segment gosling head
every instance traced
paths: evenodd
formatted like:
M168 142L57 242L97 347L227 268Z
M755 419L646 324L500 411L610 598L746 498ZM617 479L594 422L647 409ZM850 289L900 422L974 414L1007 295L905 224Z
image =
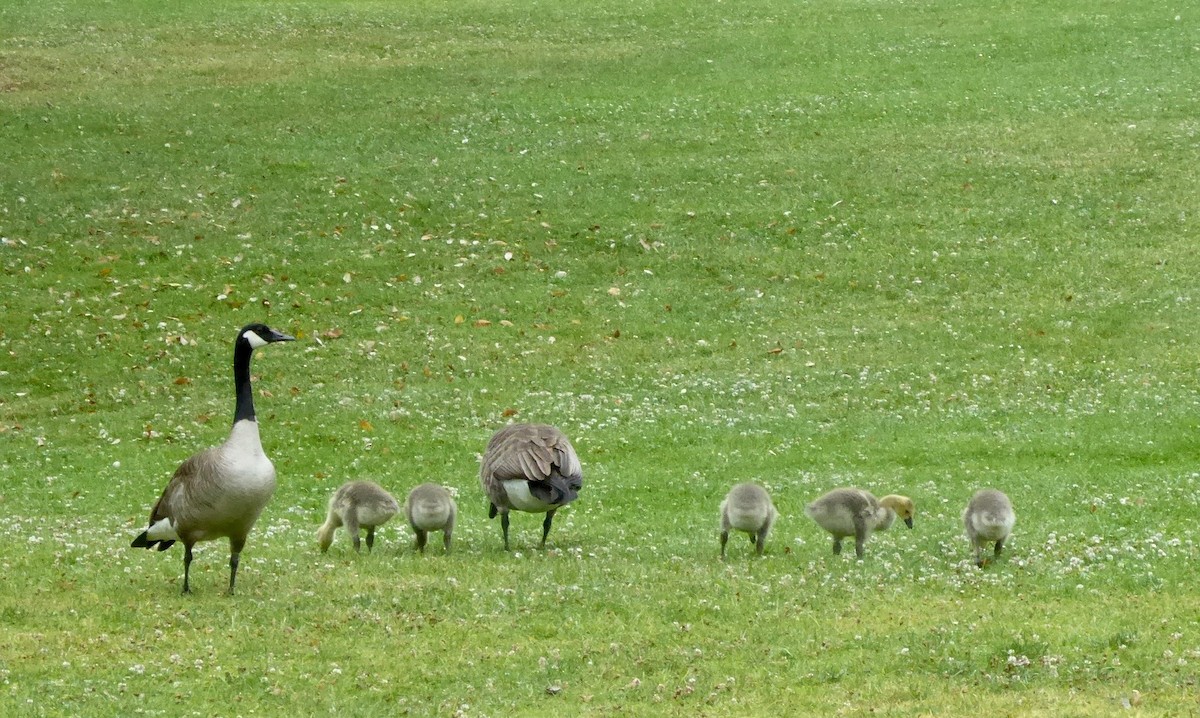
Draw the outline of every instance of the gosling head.
M913 502L910 498L899 495L888 495L879 500L880 505L893 511L911 529L914 527L913 519L915 511Z

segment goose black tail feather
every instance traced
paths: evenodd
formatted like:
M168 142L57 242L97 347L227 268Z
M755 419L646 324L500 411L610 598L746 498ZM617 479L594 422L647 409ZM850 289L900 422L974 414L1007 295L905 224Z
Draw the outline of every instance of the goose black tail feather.
M528 482L531 494L543 501L559 506L565 505L578 498L578 492L582 485L581 479L565 477L555 472L543 482Z
M147 531L144 531L131 542L131 547L138 548L144 548L149 549L154 548L160 551L164 551L170 548L176 542L173 540L152 540L148 538Z

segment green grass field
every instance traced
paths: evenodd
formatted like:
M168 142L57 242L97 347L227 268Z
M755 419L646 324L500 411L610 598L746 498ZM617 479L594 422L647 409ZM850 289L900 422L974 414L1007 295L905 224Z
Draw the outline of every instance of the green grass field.
M1200 186L1200 17L1185 6L1152 0L975 3L872 0L377 2L0 0L0 703L4 715L711 716L821 715L1190 716L1200 711L1200 601L1196 515L1200 502L1197 190ZM253 370L261 431L280 483L243 553L237 596L226 596L228 544L200 544L188 596L181 596L182 554L128 548L178 462L226 437L232 411L231 344L238 327L261 320L300 339L257 351ZM541 516L513 514L513 553L506 553L478 482L478 457L491 433L511 420L555 423L571 436L585 466L581 500L559 512L546 552L537 549ZM343 532L323 556L314 537L333 489L354 478L374 479L400 497L423 480L451 486L461 509L454 553L417 555L401 519L382 528L373 555L354 555ZM864 562L831 555L828 537L802 513L807 501L842 484L913 497L917 523L873 536ZM740 480L766 485L782 514L759 561L741 536L718 562L717 504ZM974 567L958 516L974 489L1005 489L1019 516L1006 556L983 570Z

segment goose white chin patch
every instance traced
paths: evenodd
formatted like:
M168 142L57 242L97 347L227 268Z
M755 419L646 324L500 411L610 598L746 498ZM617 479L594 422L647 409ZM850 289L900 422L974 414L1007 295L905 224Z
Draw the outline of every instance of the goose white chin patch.
M269 343L252 330L248 330L242 335L250 344L252 348L256 349L264 346Z
M148 539L153 540L159 540L176 541L180 540L170 519L171 518L163 518L149 527L146 533Z

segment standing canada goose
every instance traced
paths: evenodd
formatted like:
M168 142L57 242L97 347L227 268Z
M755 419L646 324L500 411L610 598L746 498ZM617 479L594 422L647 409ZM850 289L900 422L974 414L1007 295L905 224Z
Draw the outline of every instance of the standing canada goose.
M423 554L429 531L443 531L444 552L449 552L457 511L456 504L449 490L442 486L432 483L423 483L413 488L407 498L405 505L405 514L416 536L415 548Z
M843 537L855 536L856 556L861 559L864 555L864 544L872 532L888 529L899 515L909 528L913 527L914 504L910 498L897 495L889 495L877 500L869 491L853 488L838 488L827 493L805 507L805 513L833 536L833 554L840 554Z
M765 540L778 514L766 490L757 484L749 483L734 485L720 505L721 534L720 535L721 559L725 559L725 550L730 530L734 529L747 532L756 549L756 554L762 556Z
M982 548L985 542L994 542L994 557L998 558L1006 540L1010 535L1016 519L1011 502L1005 494L995 489L983 489L976 492L972 497L962 516L966 533L973 549L976 565L983 568Z
M131 547L167 549L176 541L182 541L185 548L183 593L190 593L189 577L194 545L198 542L227 537L230 543L230 569L229 592L233 595L240 554L250 531L275 489L275 468L262 449L254 407L250 376L251 357L254 350L274 342L293 341L294 337L276 331L260 323L252 323L239 330L234 345L233 369L236 399L233 427L224 444L194 454L179 466L152 510L148 528L133 540Z
M350 481L341 486L329 500L326 522L318 529L317 536L320 549L323 553L327 551L332 542L335 529L344 525L356 552L360 552L360 526L367 529L366 541L369 553L373 547L376 528L391 519L399 510L399 504L393 496L377 484L369 481Z
M512 424L498 431L491 437L481 461L481 483L489 499L489 519L500 513L505 550L509 549L508 531L510 510L545 514L541 544L543 548L557 509L575 500L582 485L582 469L577 455L565 434L553 426L537 424Z

